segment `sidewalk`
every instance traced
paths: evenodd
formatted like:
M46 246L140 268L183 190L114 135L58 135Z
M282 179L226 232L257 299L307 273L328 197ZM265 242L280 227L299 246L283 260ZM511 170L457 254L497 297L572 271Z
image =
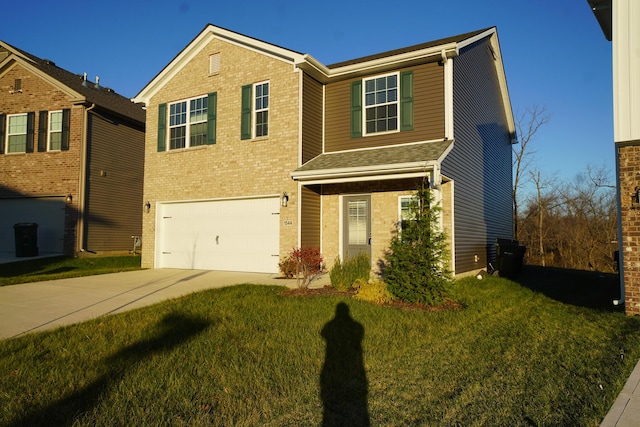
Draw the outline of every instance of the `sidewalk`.
M639 360L617 399L612 406L600 426L601 427L635 427L640 426L640 362Z
M137 308L202 290L246 283L295 287L297 281L279 278L274 274L167 269L151 269L24 284L0 287L0 339L9 338L23 334L75 323L105 315ZM313 283L314 286L322 286L329 277L324 277Z

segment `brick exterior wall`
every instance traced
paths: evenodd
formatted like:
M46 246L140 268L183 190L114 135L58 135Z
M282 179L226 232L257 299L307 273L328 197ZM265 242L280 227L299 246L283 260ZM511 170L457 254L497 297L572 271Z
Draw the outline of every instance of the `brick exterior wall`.
M151 202L152 210L143 216L143 238L142 267L154 268L156 223L156 202L204 199L220 199L250 196L281 195L284 191L289 194L288 206L280 209L280 258L286 255L298 242L298 187L288 174L297 167L299 143L299 93L301 73L295 71L292 64L214 38L206 45L156 93L147 106L147 120L145 146L144 200ZM205 95L217 91L216 144L177 150L157 151L158 105ZM241 86L268 80L270 84L269 137L248 140L240 140L241 106ZM214 75L209 75L209 56L220 52L220 72ZM284 221L291 222L291 226L283 226Z
M622 252L625 293L625 312L630 315L640 315L640 207L632 208L631 194L640 183L638 179L640 175L640 140L634 144L622 145L618 146L621 226L622 232L620 248Z
M74 201L66 206L64 240L64 250L66 254L73 255L75 250L76 226L78 216L77 205L79 190L80 166L80 152L84 107L72 107L67 95L48 82L17 64L0 78L0 114L13 114L35 112L35 145L37 146L38 124L38 112L59 110L71 108L70 138L68 151L38 152L36 146L33 153L16 153L0 155L0 198L7 197L64 196L71 193ZM22 79L22 93L9 93L16 79Z

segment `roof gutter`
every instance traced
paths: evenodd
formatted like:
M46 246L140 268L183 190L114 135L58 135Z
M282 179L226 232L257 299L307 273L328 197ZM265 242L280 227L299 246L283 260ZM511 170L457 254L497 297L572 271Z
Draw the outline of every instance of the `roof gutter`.
M444 58L452 58L458 56L459 52L459 47L456 42L446 44L414 51L407 52L389 57L380 58L368 61L351 64L335 68L329 68L313 57L308 54L303 55L302 59L296 62L297 66L305 71L321 82L326 83L332 80L341 80L345 79L396 68L400 65L410 65L414 63L431 62L442 60Z
M372 166L366 166L347 168L341 168L293 172L290 173L292 179L303 182L306 184L315 183L324 183L345 182L355 180L360 181L377 180L406 178L424 176L427 171L431 171L438 166L438 161L430 161L428 162L418 162Z

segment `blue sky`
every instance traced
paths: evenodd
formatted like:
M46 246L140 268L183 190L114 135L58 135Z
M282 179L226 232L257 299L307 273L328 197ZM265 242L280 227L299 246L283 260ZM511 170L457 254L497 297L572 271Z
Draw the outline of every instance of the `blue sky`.
M552 121L540 130L533 144L536 150L535 165L548 177L555 175L563 181L572 179L589 165L608 167L613 180L614 157L612 105L611 43L606 40L585 0L405 0L401 1L349 0L316 2L281 0L268 1L240 0L223 1L119 0L89 2L36 0L28 3L17 1L4 5L0 39L37 56L53 60L59 66L77 74L87 72L91 81L98 75L102 84L127 97L133 97L209 23L300 52L310 54L325 64L329 64L489 27L497 26L513 111L515 115L534 105L545 107Z

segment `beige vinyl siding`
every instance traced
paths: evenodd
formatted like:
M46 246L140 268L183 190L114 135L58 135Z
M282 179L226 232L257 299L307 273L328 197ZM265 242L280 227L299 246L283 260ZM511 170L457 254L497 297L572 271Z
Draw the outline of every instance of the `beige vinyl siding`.
M301 247L320 247L320 185L315 185L317 186L302 187L301 192Z
M132 235L140 236L142 232L142 212L143 202L142 198L144 161L144 132L142 128L135 128L114 118L90 113L89 118L90 131L87 167L87 202L84 221L86 240L83 247L90 251L100 252L105 251L125 251L132 248Z
M443 67L435 62L404 69L399 71L414 71L414 131L398 132L375 136L369 136L358 138L351 138L350 123L350 90L352 82L361 79L352 79L330 84L326 86L325 125L325 152L339 151L367 147L374 147L438 139L442 139L444 135L444 78Z
M455 252L456 274L487 267L487 260L495 255L494 243L496 238L512 238L512 166L511 159L512 149L494 61L486 39L485 39L461 50L459 57L454 59L454 122L455 144L453 149L442 163L442 174L454 180L455 190L454 206L455 218ZM475 262L476 254L480 260Z
M302 135L302 162L303 164L322 153L322 118L323 88L322 84L305 74L303 78Z

